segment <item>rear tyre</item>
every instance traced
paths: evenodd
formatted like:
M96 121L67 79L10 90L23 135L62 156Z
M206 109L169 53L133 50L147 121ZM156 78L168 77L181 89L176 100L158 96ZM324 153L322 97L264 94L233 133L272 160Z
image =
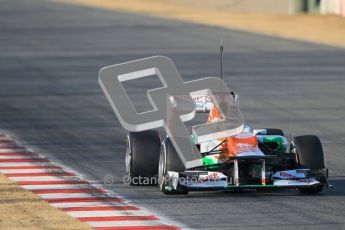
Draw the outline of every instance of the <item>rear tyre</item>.
M153 185L157 183L158 164L159 160L160 144L160 138L158 132L154 130L147 130L149 131L137 132L131 132L127 135L126 146L126 156L125 160L126 172L126 182L132 185Z
M306 135L304 136L300 136L294 137L293 141L296 155L297 156L298 164L300 168L313 169L325 169L325 163L323 149L322 145L318 137L313 135ZM324 185L314 187L300 188L299 191L305 194L315 194L321 192L323 189ZM317 178L318 180L323 181L327 181L327 178Z
M169 178L168 171L180 172L184 172L185 168L181 160L171 142L169 138L167 138L162 145L161 148L159 160L159 166L158 175L160 188L163 193L167 195L186 195L190 192L184 188L180 188L178 184L177 189L172 189L172 187L171 182L172 184L171 178Z

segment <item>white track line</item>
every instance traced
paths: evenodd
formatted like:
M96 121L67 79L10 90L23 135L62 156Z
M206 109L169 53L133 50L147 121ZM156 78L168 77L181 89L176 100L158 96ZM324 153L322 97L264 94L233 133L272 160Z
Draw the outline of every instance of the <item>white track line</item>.
M129 205L125 203L113 202L70 202L68 203L51 203L50 205L54 206L58 208L62 208L77 207L83 207L106 206L120 206ZM64 198L67 196L64 193L65 197L62 198ZM69 197L69 196L67 197L68 199ZM70 195L72 195L71 193Z
M36 160L48 159L47 158L37 155L33 154L35 155L29 157L27 156L1 156L1 153L0 155L2 158L3 159L31 159L33 160L32 163L36 163L34 162L40 163ZM12 162L15 163L15 162L16 161Z
M4 141L3 140L7 141L8 140L12 140L8 137L3 135L4 136L0 136L0 141Z
M110 211L66 211L68 214L76 218L87 217L98 217L117 216L144 216L148 215L148 214L142 211L138 210L123 211L119 210L114 210Z
M91 225L93 227L110 227L114 226L118 227L133 226L154 226L165 225L160 221L143 220L141 221L95 221L85 222Z
M1 155L1 152L0 155L0 159L32 159L33 157L33 156L25 156L26 155L20 156L7 156ZM34 156L35 158L39 158L36 156Z
M52 162L0 162L0 167L13 167L30 166L55 166L57 165L50 163Z
M78 180L78 177L74 176L60 176L62 177L54 176L36 176L34 177L8 177L12 180L16 182L19 181L57 181L74 180Z
M35 190L45 190L54 189L52 190L59 189L85 189L83 188L95 189L95 187L89 184L54 184L50 185L21 185L20 187L24 188L25 189L34 191Z
M0 150L0 154L3 153L28 153L32 152L24 148L20 148L20 147L18 148L11 148L7 149L1 148Z
M0 169L0 172L5 174L14 173L52 173L67 172L62 169L56 168L50 168L52 169L46 168L48 169Z
M12 147L20 148L24 148L24 147L15 143L0 143L0 148L14 148Z
M64 194L54 193L52 194L40 194L39 196L43 199L48 199L65 198L87 198L91 197L93 198L106 197L110 197L109 194L103 193L78 193ZM88 203L92 203L95 205L91 205L94 206L98 206L94 203L98 202L86 202ZM78 203L74 202L72 202L70 203L75 205ZM63 206L64 203L58 203L60 206L60 204ZM106 201L105 203L107 203Z

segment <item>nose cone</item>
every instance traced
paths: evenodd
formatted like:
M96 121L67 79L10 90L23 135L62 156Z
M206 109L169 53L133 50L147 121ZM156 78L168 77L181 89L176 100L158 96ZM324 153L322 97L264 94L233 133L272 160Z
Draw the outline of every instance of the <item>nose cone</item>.
M227 148L229 156L254 156L252 155L263 156L264 152L263 154L258 147L258 144L256 136L252 134L248 133L241 133L241 134L231 137L227 138L226 148Z

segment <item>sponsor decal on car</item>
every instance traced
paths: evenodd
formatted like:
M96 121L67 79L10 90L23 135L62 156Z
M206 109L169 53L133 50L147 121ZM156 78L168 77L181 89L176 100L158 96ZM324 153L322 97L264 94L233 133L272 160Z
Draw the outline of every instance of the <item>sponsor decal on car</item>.
M273 184L277 186L311 186L315 185L320 184L320 182L314 178L306 178L304 179L285 179L279 179L274 181Z
M305 173L300 171L294 170L287 170L285 171L281 171L277 172L272 175L274 177L272 178L287 179L301 179L306 178L306 177Z

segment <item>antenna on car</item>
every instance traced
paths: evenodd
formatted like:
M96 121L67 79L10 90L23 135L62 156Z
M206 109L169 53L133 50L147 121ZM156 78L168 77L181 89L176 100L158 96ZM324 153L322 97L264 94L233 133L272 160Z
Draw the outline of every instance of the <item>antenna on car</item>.
M223 51L224 49L223 44L223 40L221 40L220 49L220 76L223 81Z
M224 76L223 71L223 50L224 52L223 40L221 40L220 47L220 76L222 81L223 79L223 74ZM233 96L234 100L236 96L235 92L231 91L230 94Z

